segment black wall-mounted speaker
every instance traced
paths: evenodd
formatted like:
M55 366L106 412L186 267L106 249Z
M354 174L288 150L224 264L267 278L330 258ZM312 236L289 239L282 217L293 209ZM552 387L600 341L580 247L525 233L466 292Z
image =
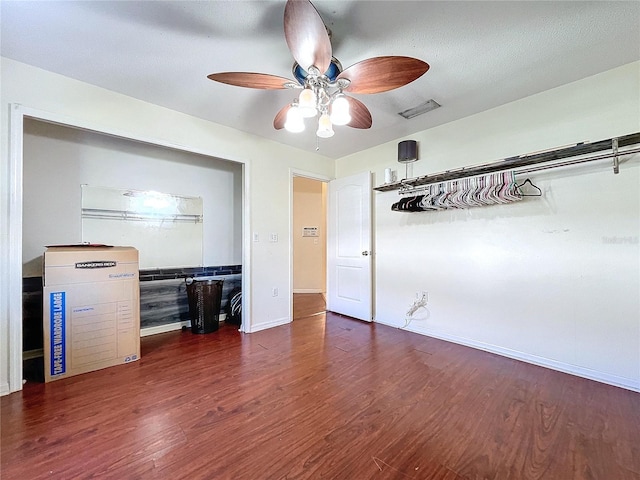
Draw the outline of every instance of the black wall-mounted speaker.
M398 143L398 162L403 163L413 162L417 160L417 141L413 140L406 140Z

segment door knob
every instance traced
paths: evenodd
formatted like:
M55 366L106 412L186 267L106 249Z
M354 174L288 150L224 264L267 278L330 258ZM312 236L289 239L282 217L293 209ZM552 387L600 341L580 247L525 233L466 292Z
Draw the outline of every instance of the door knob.
M368 256L369 254L369 252L367 251L363 251L362 254L364 256Z

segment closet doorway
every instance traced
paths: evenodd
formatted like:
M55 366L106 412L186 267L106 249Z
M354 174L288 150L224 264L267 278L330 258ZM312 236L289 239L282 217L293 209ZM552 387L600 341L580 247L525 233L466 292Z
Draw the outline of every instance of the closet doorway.
M293 173L292 178L292 243L292 319L295 320L322 315L326 311L327 237L326 233L327 219L327 179L319 178L298 173Z
M39 349L29 345L29 350L34 350L25 356L23 342L24 278L31 278L30 272L38 272L41 268L41 261L30 259L28 248L33 247L34 235L22 231L29 226L23 220L23 216L32 214L31 207L25 203L25 168L29 169L30 163L25 165L24 157L25 151L33 147L30 128L48 125L84 135L96 135L101 139L98 144L122 141L136 149L159 148L191 157L186 163L207 164L203 168L210 168L209 159L215 159L233 170L233 179L230 183L228 177L223 184L233 185L237 216L233 218L234 229L245 242L242 232L248 232L248 200L245 194L245 182L248 166L242 162L218 158L205 152L155 138L113 130L84 119L78 120L12 103L11 110L9 182L12 186L12 202L9 209L9 241L6 250L9 265L4 270L8 273L9 302L6 309L10 320L6 344L8 348L7 358L8 384L0 384L0 395L22 390L24 374L23 361L32 359L40 355ZM243 292L249 292L250 278L250 256L248 250L242 247L244 242L236 241L234 245L234 263L241 264L243 272L241 282ZM78 168L71 172L77 184L76 195L71 198L79 204L81 192L79 175L87 172ZM55 238L44 240L38 237L35 247L41 250L46 243L69 243L66 239ZM79 215L74 217L77 224L68 230L76 236L71 243L76 243L81 231ZM56 175L38 176L43 182L64 179L69 180L58 171ZM114 148L108 160L112 162L123 155L122 148ZM243 302L243 320L251 318L245 294ZM60 156L66 162L83 159L83 155L66 155ZM53 217L49 216L41 221L71 220L64 216ZM148 178L147 170L142 169L135 178ZM92 169L102 183L105 178L98 169ZM240 330L247 331L251 327L243 322ZM48 202L61 200L50 195L46 198ZM42 194L31 187L26 193ZM72 204L70 208L80 212L80 206ZM40 137L49 138L50 131ZM106 171L104 165L113 165L105 161L102 172ZM113 157L114 150L120 156ZM47 231L55 231L51 228L46 227ZM109 154L108 149L104 149L105 154ZM39 209L35 214L42 215ZM61 191L73 191L67 188Z

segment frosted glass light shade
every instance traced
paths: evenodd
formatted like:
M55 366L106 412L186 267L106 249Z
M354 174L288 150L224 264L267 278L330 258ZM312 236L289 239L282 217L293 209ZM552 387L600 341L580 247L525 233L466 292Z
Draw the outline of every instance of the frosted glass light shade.
M332 103L331 110L331 122L335 125L344 125L348 124L351 120L349 109L349 103L346 97L342 95L335 97Z
M316 95L313 90L309 88L304 88L301 93L300 92L298 103L301 115L304 117L312 117L317 114L316 105L317 99Z
M326 138L333 137L334 133L329 115L325 113L320 116L318 123L318 129L316 135L321 138Z
M286 130L293 133L297 133L302 132L305 128L304 121L300 111L299 107L293 106L287 112L286 120L284 126Z

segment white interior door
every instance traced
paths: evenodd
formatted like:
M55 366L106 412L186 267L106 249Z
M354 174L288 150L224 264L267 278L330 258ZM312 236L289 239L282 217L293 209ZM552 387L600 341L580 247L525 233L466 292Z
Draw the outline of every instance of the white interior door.
M372 262L371 239L371 172L363 173L331 181L328 186L327 265L327 310L367 321L372 321Z

